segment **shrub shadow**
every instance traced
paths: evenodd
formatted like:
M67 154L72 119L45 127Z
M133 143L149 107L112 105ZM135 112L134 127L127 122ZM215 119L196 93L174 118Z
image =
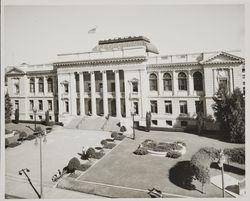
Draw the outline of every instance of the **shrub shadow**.
M193 179L194 175L190 165L190 161L183 161L176 163L176 165L169 170L169 180L176 185L182 188L189 190L194 190L196 189L195 185L192 184Z
M237 167L226 164L224 164L224 170L225 172L229 172L240 175L245 175L245 170ZM214 162L212 162L210 166L210 168L221 170L220 169L218 165L218 163Z

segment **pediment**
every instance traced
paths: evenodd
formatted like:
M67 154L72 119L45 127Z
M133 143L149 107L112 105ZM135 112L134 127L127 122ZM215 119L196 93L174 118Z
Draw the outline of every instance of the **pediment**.
M13 68L8 71L7 71L6 75L24 75L25 73L25 72L17 68L13 67Z
M240 63L244 61L244 59L235 55L224 52L219 52L221 53L218 53L207 59L202 61L201 63L203 64L218 63L222 63L226 62L224 63L233 62L231 63L237 62L235 63L239 62Z

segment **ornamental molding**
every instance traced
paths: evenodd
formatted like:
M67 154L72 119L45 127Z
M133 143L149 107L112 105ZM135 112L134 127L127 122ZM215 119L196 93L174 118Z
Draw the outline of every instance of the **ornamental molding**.
M202 64L215 64L232 63L244 63L244 58L234 55L233 55L222 51L208 58L207 59L200 62ZM225 59L227 60L217 60L215 59L221 58L221 57Z
M68 67L72 67L79 66L83 67L88 66L96 66L106 64L110 65L114 64L118 65L135 63L140 63L146 61L146 57L144 56L136 56L134 57L122 57L116 58L100 59L90 60L74 61L62 62L54 63L53 65L59 68Z

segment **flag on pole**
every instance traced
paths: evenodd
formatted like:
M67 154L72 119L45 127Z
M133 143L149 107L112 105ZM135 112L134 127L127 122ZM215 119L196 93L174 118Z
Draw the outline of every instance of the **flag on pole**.
M88 31L88 34L92 34L96 33L96 29L97 27L93 28Z

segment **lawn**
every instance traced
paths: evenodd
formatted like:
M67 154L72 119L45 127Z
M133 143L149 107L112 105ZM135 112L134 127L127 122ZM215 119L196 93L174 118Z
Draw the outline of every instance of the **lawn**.
M136 140L134 140L127 138L111 152L78 178L77 177L77 182L83 181L84 182L93 182L105 184L146 190L154 187L166 193L178 194L186 196L197 197L221 197L221 190L213 185L212 184L206 185L206 194L201 194L201 184L195 180L194 184L196 185L196 190L189 190L178 184L175 180L179 175L177 174L183 174L185 165L191 158L192 155L202 147L228 148L239 147L243 147L244 145L228 143L214 139L181 132L173 132L151 131L149 134L141 131L136 131ZM172 159L164 157L160 157L149 155L142 156L134 155L133 152L144 139L152 139L158 142L167 142L182 141L186 143L187 147L187 151L184 155L177 159ZM235 174L234 172L226 172L237 179L243 179L244 175ZM211 174L216 175L220 174L219 169L212 169ZM112 197L112 189L107 194ZM245 169L244 164L238 167ZM227 194L226 196L231 196Z
M7 123L9 124L5 124L5 129L12 131L12 130L16 130L21 132L23 131L27 133L28 135L33 134L33 131L29 128L26 126L30 126L33 130L35 125L34 124L24 123L17 123L19 124L11 123ZM47 126L41 124L37 124L37 128L39 125L44 131Z

